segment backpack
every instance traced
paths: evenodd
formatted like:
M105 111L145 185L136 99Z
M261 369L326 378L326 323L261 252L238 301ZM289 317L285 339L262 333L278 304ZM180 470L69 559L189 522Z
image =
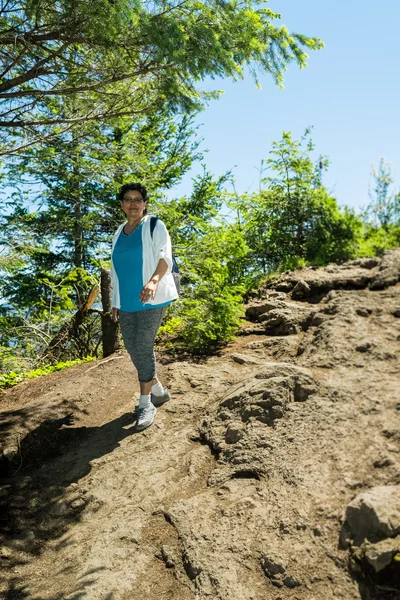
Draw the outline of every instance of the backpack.
M180 294L180 281L181 277L177 263L174 255L172 253L172 260L173 264L172 269L172 273L177 291L178 295ZM150 219L150 229L151 237L153 240L153 235L154 229L158 220L158 216L151 216Z

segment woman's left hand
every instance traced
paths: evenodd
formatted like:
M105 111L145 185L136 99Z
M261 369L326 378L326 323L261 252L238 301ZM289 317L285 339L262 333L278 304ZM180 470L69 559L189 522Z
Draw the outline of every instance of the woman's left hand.
M150 302L148 301L154 299L158 286L158 283L152 282L154 281L149 281L143 288L140 294L140 299L142 303Z

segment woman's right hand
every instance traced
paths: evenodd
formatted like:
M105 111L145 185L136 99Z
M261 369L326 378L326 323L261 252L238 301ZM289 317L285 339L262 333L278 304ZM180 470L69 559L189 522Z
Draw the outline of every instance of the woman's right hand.
M112 319L115 324L118 320L118 309L116 308L112 308Z

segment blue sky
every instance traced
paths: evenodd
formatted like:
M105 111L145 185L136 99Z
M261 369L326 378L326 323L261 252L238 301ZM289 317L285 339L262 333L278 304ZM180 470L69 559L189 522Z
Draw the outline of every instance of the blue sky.
M344 0L337 2L326 0L270 0L268 7L282 15L281 24L285 24L291 31L322 38L326 48L310 54L307 69L300 70L293 65L286 73L284 90L280 90L268 75L261 78L262 90L258 90L250 77L237 83L226 80L207 81L202 87L206 89L222 89L226 92L219 100L211 102L208 108L197 119L200 134L204 139L201 149L209 149L204 161L213 173L220 174L234 167L237 192L256 191L258 187L258 169L262 158L267 158L273 140L280 139L282 131L291 131L295 138L300 138L306 127L313 126L312 138L316 146L316 153L328 155L331 165L324 177L324 183L340 204L360 208L368 203L368 191L371 163L377 164L382 156L392 163L396 189L400 189L400 52L398 46L398 28L400 21L400 2L396 0L382 0L378 3L367 0ZM191 178L201 169L197 165L170 195L190 194Z

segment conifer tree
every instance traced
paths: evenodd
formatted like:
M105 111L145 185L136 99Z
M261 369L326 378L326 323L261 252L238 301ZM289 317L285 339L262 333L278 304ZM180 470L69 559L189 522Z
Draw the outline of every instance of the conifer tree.
M221 1L167 0L158 3L127 0L0 0L0 148L1 153L10 153L88 122L101 122L118 117L139 117L167 109L178 111L202 107L213 94L198 90L198 83L207 76L239 78L248 70L257 78L258 73L268 73L281 85L285 68L292 62L305 67L307 56L306 51L320 48L323 44L319 39L289 33L286 27L278 25L280 15L267 8L262 0Z

